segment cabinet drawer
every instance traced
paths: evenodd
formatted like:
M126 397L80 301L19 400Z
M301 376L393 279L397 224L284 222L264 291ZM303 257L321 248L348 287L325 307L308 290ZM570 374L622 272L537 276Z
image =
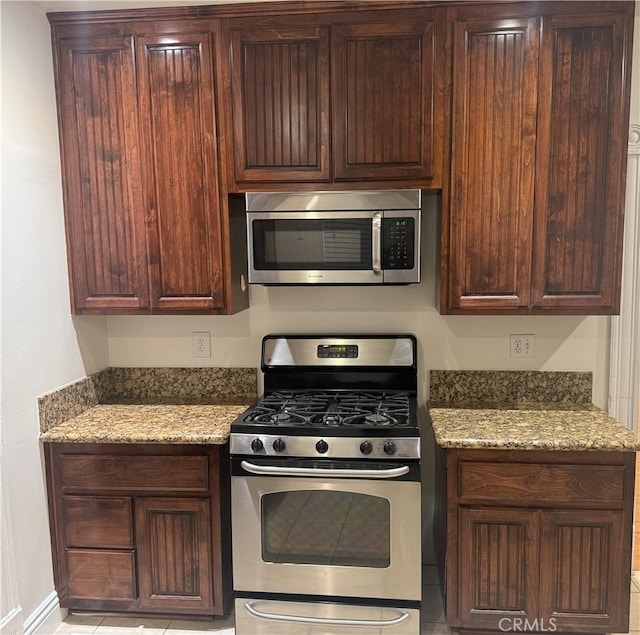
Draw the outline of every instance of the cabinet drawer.
M63 507L65 534L65 545L73 547L128 548L133 548L132 514L131 499L127 497L118 498L78 496L64 496L63 501Z
M458 495L461 502L472 501L490 501L535 503L540 506L561 504L564 508L568 503L575 504L596 503L600 506L622 507L624 497L624 478L625 468L621 465L561 465L530 463L495 463L464 461L458 465Z
M209 487L208 470L208 461L206 456L133 456L66 454L61 457L61 480L63 490L117 491L176 492L193 492L206 493Z
M69 578L69 597L76 599L125 600L136 600L136 593L134 559L134 551L114 551L102 550L98 551L69 549L67 553Z

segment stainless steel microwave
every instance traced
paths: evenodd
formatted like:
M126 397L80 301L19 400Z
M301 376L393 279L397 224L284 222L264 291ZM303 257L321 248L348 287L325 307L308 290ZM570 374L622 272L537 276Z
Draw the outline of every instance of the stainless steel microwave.
M406 284L420 282L420 228L421 190L276 193L246 193L249 267L249 283L268 285L292 285L315 284L348 285Z

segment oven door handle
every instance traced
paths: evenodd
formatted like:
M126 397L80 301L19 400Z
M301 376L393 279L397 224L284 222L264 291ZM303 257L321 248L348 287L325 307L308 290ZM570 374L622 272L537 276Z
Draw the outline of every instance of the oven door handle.
M360 478L375 478L380 479L393 478L405 475L410 471L409 466L403 466L380 470L372 469L355 470L338 468L334 469L303 468L262 465L258 465L242 460L241 467L252 474L265 475L298 476L327 477Z
M246 602L244 606L246 611L253 616L265 619L280 621L322 625L343 626L362 626L380 628L392 627L403 623L410 618L409 612L399 611L398 617L388 620L371 620L328 618L300 616L281 614L267 613L256 609L252 602Z

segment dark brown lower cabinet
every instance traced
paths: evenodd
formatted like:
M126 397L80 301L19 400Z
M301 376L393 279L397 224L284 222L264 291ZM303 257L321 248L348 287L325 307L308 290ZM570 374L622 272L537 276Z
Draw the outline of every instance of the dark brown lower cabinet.
M628 631L635 454L628 452L566 452L452 449L441 452L440 475L444 477L442 492L446 491L446 532L440 534L446 542L445 588L447 624L463 631L528 632L574 632L591 633L624 632Z
M100 610L192 616L223 614L231 598L228 446L95 444L57 444L45 444L45 453L56 588L62 607L80 610Z

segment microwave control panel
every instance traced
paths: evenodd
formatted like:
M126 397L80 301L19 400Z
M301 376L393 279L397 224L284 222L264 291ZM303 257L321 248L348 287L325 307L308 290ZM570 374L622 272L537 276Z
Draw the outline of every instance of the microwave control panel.
M405 217L403 218L384 218L382 222L382 234L383 238L382 251L382 269L413 269L414 265L414 247L415 223L413 218Z

